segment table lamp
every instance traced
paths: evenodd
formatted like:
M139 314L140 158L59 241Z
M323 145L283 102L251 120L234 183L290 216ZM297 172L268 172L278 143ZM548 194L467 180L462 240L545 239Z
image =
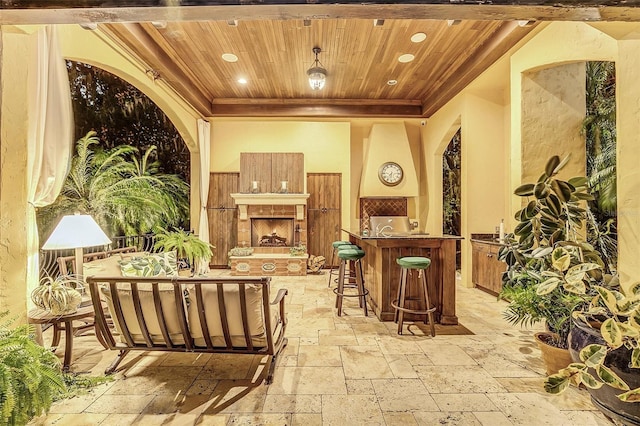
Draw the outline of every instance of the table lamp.
M75 214L64 216L60 221L43 246L42 250L71 249L75 249L75 262L76 274L79 278L83 278L83 248L109 244L111 241L91 216L85 215Z

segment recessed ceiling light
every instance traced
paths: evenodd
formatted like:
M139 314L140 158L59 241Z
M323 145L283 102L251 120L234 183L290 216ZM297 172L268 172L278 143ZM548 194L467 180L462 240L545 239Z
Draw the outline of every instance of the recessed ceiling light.
M247 82L247 79L243 78L240 78L236 81L239 83L245 85L243 84L247 84L248 80Z
M411 41L415 43L419 43L425 40L427 36L426 34L422 32L420 32L413 34L410 39L412 40Z
M403 63L407 63L413 61L415 58L416 57L412 54L402 54L398 59L399 62Z
M397 80L393 79L387 81L387 85L392 86L396 85L398 82Z
M238 61L238 57L235 55L231 53L224 53L223 55L222 53L222 58L224 61L231 62L236 62Z

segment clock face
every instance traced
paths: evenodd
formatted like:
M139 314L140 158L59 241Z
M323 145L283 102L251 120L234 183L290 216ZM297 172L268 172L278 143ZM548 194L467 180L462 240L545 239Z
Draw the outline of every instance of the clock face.
M394 162L386 162L380 167L379 172L379 178L385 185L389 186L393 186L397 185L402 181L403 177L403 171L400 165Z

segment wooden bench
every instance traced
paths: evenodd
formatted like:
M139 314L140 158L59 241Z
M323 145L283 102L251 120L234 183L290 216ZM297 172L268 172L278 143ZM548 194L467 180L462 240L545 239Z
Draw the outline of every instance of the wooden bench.
M117 357L104 373L109 374L115 371L122 360L131 350L207 353L227 353L266 355L270 357L268 372L265 380L266 384L271 383L278 354L287 343L285 336L286 322L284 301L287 289L280 289L274 300L270 302L270 277L198 278L166 277L143 278L131 277L88 277L87 282L96 314L97 332L101 333L109 349L120 351ZM103 310L103 302L107 305L115 330L110 328Z

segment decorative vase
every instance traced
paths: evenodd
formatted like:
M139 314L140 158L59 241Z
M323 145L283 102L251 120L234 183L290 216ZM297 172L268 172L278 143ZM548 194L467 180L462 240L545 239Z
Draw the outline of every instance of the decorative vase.
M640 425L640 410L637 403L620 401L616 396L624 391L605 385L598 389L588 389L593 403L596 407L617 424L630 425ZM631 351L623 346L608 353L605 359L604 365L610 368L633 389L640 387L640 370L630 368ZM574 326L569 336L569 351L574 362L581 362L579 354L582 349L591 344L607 345L602 337L599 330L591 327L580 320L574 319Z
M537 344L541 351L544 363L545 363L547 375L556 374L559 370L568 366L572 361L572 359L568 349L564 349L553 346L548 342L553 341L553 334L546 332L541 332L533 334Z

